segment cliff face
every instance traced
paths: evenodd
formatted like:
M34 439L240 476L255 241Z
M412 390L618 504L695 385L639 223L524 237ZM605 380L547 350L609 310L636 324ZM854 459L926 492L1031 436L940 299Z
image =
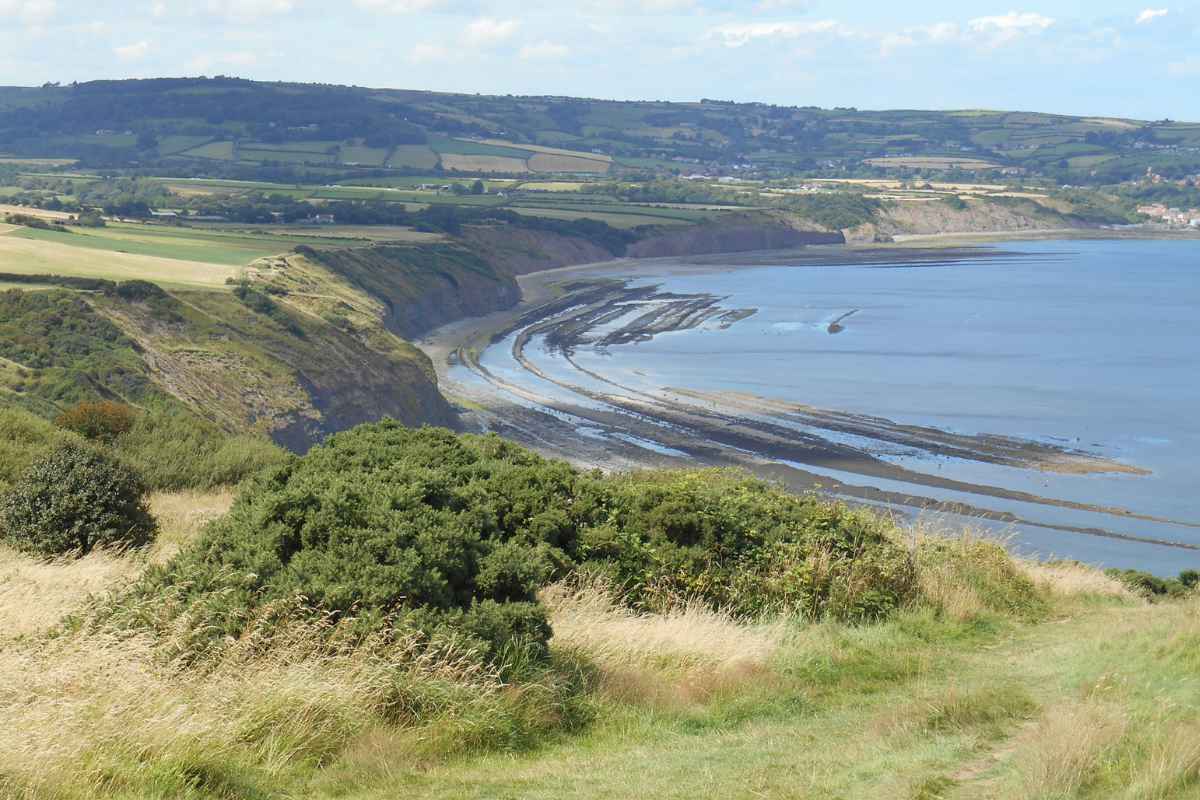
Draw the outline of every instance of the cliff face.
M803 230L786 220L777 218L739 218L730 220L708 223L662 231L631 245L625 255L634 258L663 257L728 253L791 248L813 244L845 244L845 238L841 232L833 231Z
M426 331L460 318L483 315L519 302L520 292L513 275L502 267L482 257L475 249L456 243L441 243L430 245L389 245L333 250L298 249L299 253L381 304L383 322L388 330L407 339L417 338Z
M486 255L487 261L510 275L520 275L547 269L606 261L616 257L613 253L601 246L581 238L508 226L472 226L464 230L463 237L476 251Z
M260 431L287 448L302 453L329 434L385 416L411 424L453 424L454 412L438 391L432 367L423 353L388 335L359 326L340 326L288 307L287 313L294 325L288 327L247 307L228 292L179 292L152 305L109 298L94 298L95 308L133 342L152 383L199 415L231 431ZM286 297L278 303L287 308Z

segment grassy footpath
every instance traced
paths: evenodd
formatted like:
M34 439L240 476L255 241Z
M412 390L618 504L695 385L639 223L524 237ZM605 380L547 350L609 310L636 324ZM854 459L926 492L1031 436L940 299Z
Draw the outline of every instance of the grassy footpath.
M834 798L1195 797L1200 777L1200 742L1196 738L1196 604L1152 607L1129 601L1063 597L1048 620L1039 623L955 624L916 613L874 628L815 626L793 630L767 664L725 684L703 687L684 681L657 703L614 703L587 735L517 756L496 754L398 773L348 797L529 798L639 797Z

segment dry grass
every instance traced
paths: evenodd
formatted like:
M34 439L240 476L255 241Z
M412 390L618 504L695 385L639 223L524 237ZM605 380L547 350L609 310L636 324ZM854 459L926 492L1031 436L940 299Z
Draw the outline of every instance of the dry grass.
M39 561L0 545L0 625L1 637L30 635L49 629L67 614L80 608L90 596L100 594L112 587L132 579L141 571L143 565L135 559L101 552L92 553L81 559L58 561Z
M155 492L149 499L150 511L160 525L160 532L152 557L157 560L169 557L190 540L209 522L222 516L229 510L235 498L235 491L229 488L210 491Z
M126 785L142 781L167 789L162 796L171 796L171 782L194 780L197 773L209 773L207 781L235 782L238 771L273 777L298 764L325 764L357 736L387 721L402 724L418 712L437 713L439 700L462 705L485 702L504 689L494 675L468 660L422 649L415 637L381 648L365 647L330 652L327 633L312 625L298 625L274 637L268 649L253 634L228 645L221 654L200 668L161 662L159 644L147 638L120 636L104 631L12 645L0 652L0 795L16 797L96 797L139 788ZM439 686L453 688L439 697Z
M1037 586L1044 591L1060 597L1106 597L1132 601L1141 600L1127 585L1095 568L1072 562L1044 563L1022 560L1018 560L1017 565L1026 576Z
M155 493L150 499L151 512L160 523L160 536L148 553L136 554L92 553L81 559L38 560L0 544L0 637L29 635L48 630L66 615L83 607L91 597L106 593L136 578L147 564L167 559L199 532L205 523L224 514L233 502L233 491L227 489L210 492Z
M1119 706L1096 699L1087 699L1050 708L1023 743L1014 760L1020 765L1021 787L1011 797L1038 798L1071 797L1094 776L1110 752L1125 734L1129 726L1128 717Z
M614 591L601 582L584 580L578 583L561 583L544 590L541 599L549 609L554 635L552 646L581 653L600 668L605 690L624 699L663 704L688 704L705 700L713 694L766 671L769 661L782 645L787 631L783 621L759 623L743 621L695 602L684 602L664 614L640 614L623 605Z

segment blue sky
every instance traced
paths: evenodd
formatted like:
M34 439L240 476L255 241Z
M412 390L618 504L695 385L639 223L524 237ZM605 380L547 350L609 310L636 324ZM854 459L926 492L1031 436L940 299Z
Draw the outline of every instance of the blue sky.
M694 100L702 97L790 104L871 108L1001 108L1149 118L1200 119L1200 8L1197 3L1041 0L872 2L805 0L387 0L0 0L0 84L172 75L227 74L269 80L290 80L505 94L565 94L606 98Z

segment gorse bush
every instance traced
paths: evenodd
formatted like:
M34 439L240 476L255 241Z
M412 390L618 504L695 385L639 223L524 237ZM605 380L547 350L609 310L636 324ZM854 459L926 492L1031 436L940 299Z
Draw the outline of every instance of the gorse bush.
M740 615L785 612L813 618L827 616L848 620L880 619L914 595L915 573L907 551L890 537L891 527L870 513L852 510L842 504L787 493L743 474L710 471L636 474L599 481L603 513L592 520L581 536L582 559L595 563L628 592L628 598L650 610L660 611L679 601L697 599Z
M16 549L42 556L58 556L68 554L85 554L97 548L124 548L142 546L152 541L157 527L146 506L144 484L132 470L91 447L69 442L32 464L26 473L0 497L0 534Z
M907 551L888 537L888 528L870 515L810 498L795 497L743 476L711 472L608 477L545 459L497 437L458 436L442 429L409 429L389 421L338 434L306 455L248 481L230 513L169 564L152 570L135 589L130 607L156 606L189 615L190 628L237 637L268 608L300 598L314 613L353 620L367 632L399 624L436 637L454 637L491 656L516 638L544 653L550 630L536 597L540 588L582 567L607 575L637 609L663 609L683 599L748 615L774 611L857 620L879 618L911 597L916 587Z
M136 417L136 410L126 405L110 401L83 402L75 404L64 411L55 419L55 425L78 434L88 439L109 443L132 428Z

